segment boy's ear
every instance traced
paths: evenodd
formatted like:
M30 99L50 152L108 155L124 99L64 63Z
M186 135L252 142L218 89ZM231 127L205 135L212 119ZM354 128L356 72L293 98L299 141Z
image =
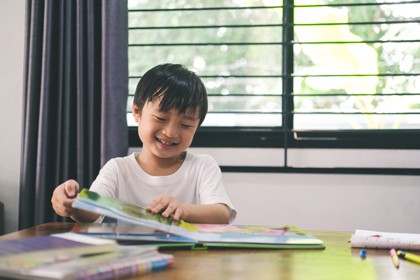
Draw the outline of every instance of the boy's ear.
M138 106L134 104L133 103L132 109L132 113L134 118L137 123L140 121L140 111Z

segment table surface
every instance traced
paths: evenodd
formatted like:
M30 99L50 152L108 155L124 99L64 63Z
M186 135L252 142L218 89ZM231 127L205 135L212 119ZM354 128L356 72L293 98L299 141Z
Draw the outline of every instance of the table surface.
M381 250L367 249L367 258L361 259L359 255L360 249L351 248L349 241L351 232L315 231L308 231L325 242L325 249L272 250L262 249L212 249L205 251L193 251L185 249L178 250L168 249L159 251L174 255L174 265L170 269L141 276L140 279L198 279L203 280L212 279L328 279L420 279L420 265L407 261L401 260L399 269L395 268L388 254L388 250ZM54 222L44 224L1 236L0 240L37 236L70 231L74 224Z

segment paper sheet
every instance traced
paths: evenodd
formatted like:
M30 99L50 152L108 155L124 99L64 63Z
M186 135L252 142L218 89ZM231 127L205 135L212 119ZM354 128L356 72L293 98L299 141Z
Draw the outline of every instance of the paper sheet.
M357 229L352 236L350 241L352 247L361 248L368 248L389 249L393 248L397 249L412 250L420 250L420 234L403 233L383 232L378 231L366 230Z

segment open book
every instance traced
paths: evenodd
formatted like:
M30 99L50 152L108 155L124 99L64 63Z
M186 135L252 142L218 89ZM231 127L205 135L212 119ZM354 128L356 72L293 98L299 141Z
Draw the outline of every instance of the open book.
M196 241L186 237L158 230L150 227L137 224L129 223L122 221L118 221L111 223L106 222L100 223L77 223L72 227L71 232L91 236L115 240L120 244L145 244L158 245L160 248L165 247L194 247L196 242Z
M158 234L147 234L142 237L142 241L146 241L149 237L151 241L164 242L191 244L196 248L219 247L256 248L287 249L291 248L314 249L324 248L324 243L319 239L292 226L271 227L265 226L237 225L199 224L188 223L182 220L176 221L170 218L166 218L159 214L152 213L143 208L117 199L102 197L93 192L83 189L79 194L73 205L73 207L98 213L127 223L134 224L150 228L159 232Z

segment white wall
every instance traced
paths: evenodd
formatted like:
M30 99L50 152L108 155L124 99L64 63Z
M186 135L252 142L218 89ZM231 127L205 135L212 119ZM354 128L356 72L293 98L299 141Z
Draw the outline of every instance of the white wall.
M236 224L271 224L280 225L291 224L307 230L326 230L353 231L357 229L368 229L386 231L420 233L420 176L338 175L312 174L252 174L224 173L224 182L228 192L238 211Z
M420 233L420 176L406 176L297 174L258 174L224 173L224 180L227 190L239 213L235 223L242 224L292 224L308 230L315 229L348 230L352 231L357 228ZM18 209L22 102L22 89L24 42L25 0L6 1L0 2L0 45L2 46L0 54L0 119L2 136L0 140L0 200L6 204L6 232L16 231L18 224ZM278 162L278 155L266 150L260 150L255 154L242 150L233 155L229 155L223 151L209 151L222 164L250 163L260 165ZM415 167L420 165L419 151L405 151L398 159L400 165L407 164L407 167ZM327 165L337 158L322 158L316 153L297 153L296 164L301 166L301 161L319 163L321 159ZM396 154L389 156L374 150L368 157L359 151L365 158L382 162L387 166L389 162L397 161ZM340 151L338 157L342 157L344 153ZM265 162L258 162L263 158Z
M420 233L420 176L315 174L294 174L224 173L224 183L238 211L237 224L291 224L306 229L322 229L352 231L358 228L387 231ZM342 167L407 168L420 169L420 150L396 150L348 149L344 150L330 149L290 149L288 153L288 166L293 167L316 167L323 168ZM282 166L284 155L283 149L201 148L191 148L193 152L211 154L221 166Z
M22 112L22 89L24 46L25 4L25 0L16 0L12 1L0 0L0 43L1 47L0 56L0 125L1 129L0 146L0 200L5 204L5 231L9 232L17 230L18 224L18 206L20 159Z

